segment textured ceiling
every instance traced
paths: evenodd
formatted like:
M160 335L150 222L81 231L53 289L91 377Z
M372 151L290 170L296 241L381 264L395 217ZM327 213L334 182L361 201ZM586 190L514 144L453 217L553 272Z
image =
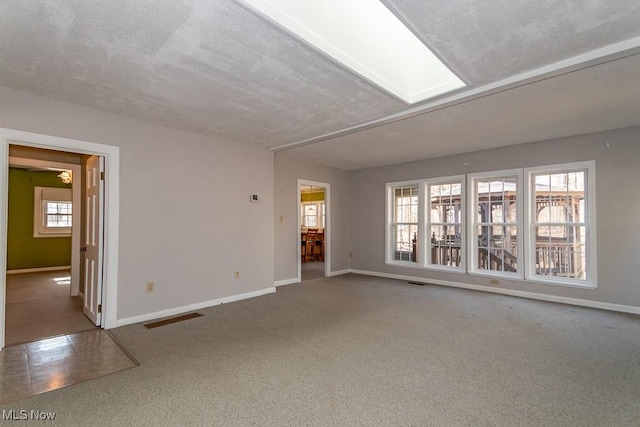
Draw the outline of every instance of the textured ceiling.
M382 0L401 19L469 85L464 89L415 106L403 104L231 0L116 0L92 3L84 0L0 1L0 85L142 120L276 150L278 155L345 169L356 169L569 135L640 125L640 60L640 2L592 0L498 0L494 1Z

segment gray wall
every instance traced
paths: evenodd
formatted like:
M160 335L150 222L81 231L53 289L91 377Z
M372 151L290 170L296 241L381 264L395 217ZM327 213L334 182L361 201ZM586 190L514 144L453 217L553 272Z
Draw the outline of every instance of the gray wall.
M273 154L262 149L141 122L5 88L0 87L0 127L120 146L120 241L117 320L119 320L273 287ZM155 281L155 292L147 294L145 283ZM260 203L250 203L249 194L259 194ZM240 279L234 279L234 271L240 271Z
M274 240L275 256L275 281L296 279L297 275L297 248L300 244L300 236L297 224L300 209L297 205L297 179L322 182L330 184L330 200L329 204L331 247L331 271L335 272L344 270L349 268L349 227L351 202L349 173L346 171L302 163L276 155L274 169L275 211L274 220L275 236ZM281 215L285 218L283 223L278 222Z
M351 269L401 275L486 286L490 286L489 278L385 265L385 183L390 182L525 167L589 160L596 160L598 288L594 290L579 289L499 279L501 288L640 307L640 166L640 127L622 130L546 141L404 164L352 172L351 249L353 253Z
M397 181L584 160L596 160L597 176L598 252L598 289L590 290L500 280L500 287L505 288L640 307L640 214L640 143L640 128L574 137L366 170L350 172L296 162L260 149L137 121L0 87L0 127L4 127L119 146L121 158L120 232L118 320L272 287L274 281L291 280L297 276L298 208L296 201L298 179L331 183L331 206L332 272L350 269L444 280L489 286L489 278L388 266L384 262L385 208L385 183ZM156 291L149 295L145 290L145 282L156 281ZM249 194L260 194L260 203L249 203ZM240 279L233 279L233 271L241 271Z

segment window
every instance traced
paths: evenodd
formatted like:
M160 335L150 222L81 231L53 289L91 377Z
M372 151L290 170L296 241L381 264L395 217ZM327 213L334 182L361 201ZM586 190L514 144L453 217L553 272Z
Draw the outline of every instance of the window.
M388 255L391 261L400 261L417 262L418 221L419 209L419 183L412 183L405 185L387 185L388 195L392 201L388 204L391 208L391 212L389 212L390 222L388 241Z
M471 203L470 222L473 235L471 252L472 258L471 272L511 277L522 277L522 270L520 266L520 221L520 170L514 170L471 175L472 198Z
M46 222L45 226L48 228L70 228L72 225L72 202L63 202L59 201L55 202L51 201L44 201L44 209L46 217L45 222Z
M569 286L596 288L595 173L594 161L521 169L517 169L470 174L464 175L387 184L387 210L386 263L393 264Z
M303 202L301 206L301 221L302 227L312 227L325 228L325 201L315 201L313 202Z
M463 265L465 249L464 240L464 176L453 177L426 181L426 193L428 197L428 206L426 210L427 218L427 240L428 244L427 257L427 267L464 271Z
M530 229L527 243L528 255L528 266L527 275L530 279L593 287L595 275L592 271L595 267L595 245L591 245L595 238L594 203L595 185L594 187L595 166L594 161L549 167L527 169L529 195L527 210Z
M66 188L34 187L34 237L65 237L71 235L72 219L72 196L71 189Z

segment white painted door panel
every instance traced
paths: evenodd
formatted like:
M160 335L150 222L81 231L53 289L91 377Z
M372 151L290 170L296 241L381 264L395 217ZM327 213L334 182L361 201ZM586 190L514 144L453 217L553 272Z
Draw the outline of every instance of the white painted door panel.
M87 160L86 171L86 230L84 238L84 278L85 290L83 311L97 326L101 325L102 284L103 238L103 208L102 204L103 184L102 174L104 169L102 156L92 156Z

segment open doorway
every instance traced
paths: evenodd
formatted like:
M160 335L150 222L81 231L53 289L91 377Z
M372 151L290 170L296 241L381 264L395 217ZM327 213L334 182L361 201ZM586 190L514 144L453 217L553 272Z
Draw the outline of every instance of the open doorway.
M60 151L79 154L86 158L87 169L81 171L80 176L87 176L85 190L87 197L83 199L87 206L95 207L92 212L101 213L93 223L96 227L88 226L82 242L84 246L75 253L85 252L83 264L84 270L83 280L90 283L83 292L80 284L78 293L83 295L83 311L95 325L105 328L117 327L117 304L119 196L119 147L0 128L0 200L2 211L0 218L0 241L8 242L7 216L8 206L9 145ZM0 244L0 349L5 347L6 318L7 264L7 244ZM72 267L70 273L72 288L74 271ZM93 165L88 164L93 157ZM105 205L98 205L103 200ZM63 276L54 277L60 280ZM97 238L101 242L96 245Z
M5 328L7 345L28 342L48 337L87 330L96 326L83 314L83 287L80 282L81 255L80 250L81 221L82 156L78 154L14 145L9 145L7 259Z
M330 195L329 184L312 181L298 180L298 205L299 209L298 220L298 232L300 239L298 258L299 273L300 281L305 281L328 276L330 262L329 215Z

